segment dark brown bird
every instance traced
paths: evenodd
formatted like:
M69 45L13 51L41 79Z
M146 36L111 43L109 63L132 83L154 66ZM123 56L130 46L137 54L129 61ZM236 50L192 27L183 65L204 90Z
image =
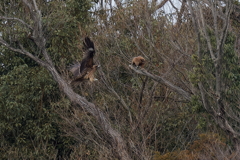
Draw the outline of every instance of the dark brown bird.
M145 64L145 59L141 56L137 56L139 57L134 57L132 60L132 65L137 67L141 66L139 67L143 68Z
M89 80L92 82L96 80L94 76L94 74L99 66L94 64L93 59L93 58L95 54L94 44L90 39L89 37L86 37L83 43L83 49L85 50L85 54L83 59L80 63L78 62L72 65L69 70L71 71L74 77L74 78L71 83L71 84L75 82L80 82L84 80Z

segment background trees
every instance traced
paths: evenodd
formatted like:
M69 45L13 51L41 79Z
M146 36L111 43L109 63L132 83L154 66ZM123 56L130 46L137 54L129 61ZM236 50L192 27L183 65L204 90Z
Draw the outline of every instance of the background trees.
M111 0L106 3L74 0L60 1L13 1L3 0L0 10L1 28L0 48L1 68L0 109L2 114L1 118L1 158L44 159L118 159L170 159L233 158L237 159L239 134L238 126L239 120L238 110L239 106L238 25L238 3L230 1L181 1L180 6L170 1L115 1L116 5ZM85 35L90 36L95 44L97 52L95 59L101 66L96 76L100 80L92 84L85 82L75 88L68 85L71 77L67 69L71 62L82 59L82 41ZM140 55L146 57L147 63L144 71L129 67L132 57ZM172 7L173 13L162 8L168 4Z

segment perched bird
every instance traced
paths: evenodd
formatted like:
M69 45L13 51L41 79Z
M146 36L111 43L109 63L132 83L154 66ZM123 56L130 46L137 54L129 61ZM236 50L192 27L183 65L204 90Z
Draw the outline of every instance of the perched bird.
M132 60L132 65L137 67L138 69L139 65L142 69L143 68L145 64L145 59L141 56L137 56L139 57L134 57Z
M95 54L94 44L90 39L89 37L86 37L83 43L83 49L84 47L85 53L84 57L80 63L78 62L72 65L69 69L72 73L74 77L74 78L71 83L72 84L75 82L80 82L86 80L88 80L92 82L97 80L96 78L95 80L94 74L99 66L94 64L93 59L93 58Z

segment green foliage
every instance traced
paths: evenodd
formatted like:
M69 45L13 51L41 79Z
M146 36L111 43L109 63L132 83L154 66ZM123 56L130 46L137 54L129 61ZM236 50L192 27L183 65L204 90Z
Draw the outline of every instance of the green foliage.
M240 73L239 58L235 53L234 46L235 40L235 36L231 34L230 33L226 40L226 44L224 46L225 52L223 59L224 62L222 67L223 69L223 79L225 83L225 87L226 85L223 95L224 93L224 100L231 104L233 106L238 105L239 100L240 86Z
M200 99L197 95L193 95L195 96L192 96L190 103L187 105L190 105L192 108L192 112L199 113L203 111L203 107L199 100Z
M89 11L93 5L92 2L92 0L67 0L66 2L68 12L69 10L70 15L74 16L77 22L80 22L81 24L85 24L85 25L90 22L91 19L89 18L91 17L90 15L91 13Z
M199 82L200 82L203 77L202 72L202 65L199 61L199 57L195 54L193 54L192 57L193 64L195 64L194 68L193 66L193 71L189 73L189 78L192 84L193 84L196 88Z
M0 111L2 114L0 118L1 138L1 152L0 150L1 159L9 157L27 159L33 159L37 157L40 159L53 159L57 157L67 157L70 152L70 147L74 142L72 138L68 138L61 135L62 133L61 128L58 126L61 120L52 105L53 102L59 101L59 90L56 83L45 69L38 66L36 67L30 67L26 64L23 65L15 66L13 70L9 71L6 75L1 75L0 92Z
M72 62L74 60L80 60L82 57L81 53L82 51L80 47L78 47L82 42L79 37L81 29L87 26L91 20L89 12L91 5L89 1L81 0L69 0L65 2L51 1L48 7L47 13L43 18L46 29L45 33L46 37L49 37L47 43L47 49L56 65L61 68Z
M237 97L232 95L237 94L240 86L239 80L240 76L239 71L240 71L238 63L239 59L236 54L234 49L235 37L231 32L227 36L223 49L223 53L220 53L223 55L221 63L222 81L225 87L224 88L224 93L222 93L229 97L225 100L227 100L230 96ZM215 86L216 77L215 76L215 67L210 55L209 51L203 49L201 52L202 52L202 59L200 59L197 55L193 55L192 58L193 62L195 66L192 73L190 73L190 78L192 83L196 86L200 81L203 85L204 83L204 88L208 89L209 92L214 92ZM215 42L214 38L211 38L212 39L211 43L214 47L216 42ZM205 46L207 42L203 41L203 48L208 48ZM213 47L213 52L215 53L216 52L216 48ZM213 37L213 33L209 32L210 36Z
M0 119L1 133L2 137L1 138L2 143L1 146L1 158L7 157L30 158L36 156L44 158L50 157L56 155L56 149L52 144L56 139L57 131L57 127L54 121L58 117L50 108L49 102L53 100L57 100L58 95L56 89L56 85L45 69L38 67L30 67L26 64L13 67L13 70L4 75L1 76L0 101L0 111L2 115ZM46 150L38 150L42 147L46 147Z

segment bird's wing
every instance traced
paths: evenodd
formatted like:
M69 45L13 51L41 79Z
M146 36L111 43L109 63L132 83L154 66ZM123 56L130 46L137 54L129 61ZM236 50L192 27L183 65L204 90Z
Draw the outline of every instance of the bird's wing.
M81 64L78 62L74 64L69 67L69 71L72 72L73 76L76 77L80 75L80 70Z
M82 73L85 68L88 67L88 68L93 66L94 65L93 58L95 53L94 44L90 39L89 37L86 37L83 43L84 48L83 48L85 51L85 56L82 61L81 63L80 72Z

